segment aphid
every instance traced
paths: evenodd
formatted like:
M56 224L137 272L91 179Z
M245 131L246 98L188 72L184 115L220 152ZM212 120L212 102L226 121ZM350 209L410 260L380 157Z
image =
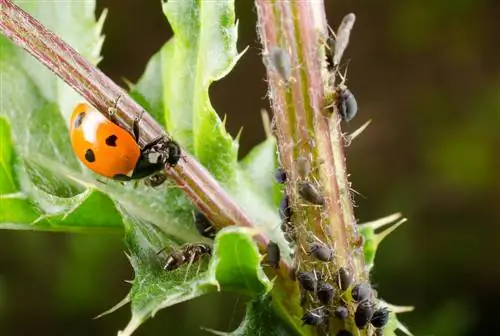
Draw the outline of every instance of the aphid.
M388 309L384 307L385 308L380 308L378 309L374 312L370 322L375 328L382 328L388 323L389 319L389 313L390 313Z
M339 64L343 54L349 43L350 35L352 29L356 18L354 14L350 13L343 18L339 27L335 38L335 42L333 60L333 65L336 66Z
M351 296L354 302L360 302L369 299L372 293L372 290L370 285L366 284L358 284L353 287L351 291Z
M345 319L349 316L349 311L346 306L340 305L335 309L334 314L337 318L344 320Z
M341 330L337 332L336 336L352 336L352 333L346 330Z
M267 246L265 264L269 265L274 268L279 268L280 256L280 250L279 246L275 243L271 241L270 241Z
M183 245L180 249L175 251L168 256L163 268L168 271L174 270L182 266L187 263L191 263L196 261L205 256L211 256L212 250L210 246L206 244L199 243L195 244L187 244Z
M289 205L289 199L288 195L284 195L283 199L281 201L279 211L280 217L283 223L284 222L289 222L291 221L292 211L290 206Z
M350 90L347 87L343 86L338 88L337 92L336 103L337 108L340 115L345 122L348 122L354 118L358 111L358 105L356 100L354 96Z
M297 279L302 287L303 288L308 291L314 292L316 288L317 280L315 276L312 272L298 272L297 277Z
M325 201L324 197L321 194L313 184L307 181L303 181L299 183L299 187L298 191L300 196L306 201L315 205L324 205Z
M310 171L310 164L306 157L301 156L299 157L298 157L296 162L297 172L299 176L303 179L305 179L308 175Z
M333 251L329 248L324 245L323 244L314 242L310 244L309 249L309 254L314 256L317 259L321 261L327 262L332 260L333 258Z
M338 282L339 288L343 291L347 290L351 285L353 280L352 277L347 269L343 267L340 267L338 271Z
M325 321L325 316L324 312L320 309L316 309L316 310L309 311L304 314L302 318L303 325L306 325L317 326L321 324Z
M277 47L273 47L269 53L269 57L273 68L281 77L284 82L288 84L290 82L292 74L291 63L290 55L282 49Z
M215 237L216 233L216 229L211 223L205 216L204 214L198 211L195 211L195 225L198 231L202 236L213 239Z
M159 186L165 182L167 178L166 174L162 171L155 173L147 177L144 181L145 185L149 186L154 188Z
M74 108L70 123L70 138L73 149L79 159L90 169L99 175L118 180L125 181L146 177L163 169L166 164L172 166L176 165L181 156L181 150L178 144L171 139L163 136L156 139L141 148L139 144L139 125L142 115L137 117L132 128L132 134L111 121L90 105L86 103L80 103ZM112 110L116 110L116 106L111 108L109 114L113 115Z
M356 327L357 325L358 329L363 329L368 323L372 319L374 311L373 310L373 305L367 300L360 302L355 312L355 316L354 316Z
M283 167L280 167L276 170L275 174L275 178L278 183L283 184L285 183L287 179L287 175L286 172Z
M333 299L335 292L334 288L331 284L324 282L320 282L317 289L316 294L316 295L318 299L322 304L327 305L331 303Z

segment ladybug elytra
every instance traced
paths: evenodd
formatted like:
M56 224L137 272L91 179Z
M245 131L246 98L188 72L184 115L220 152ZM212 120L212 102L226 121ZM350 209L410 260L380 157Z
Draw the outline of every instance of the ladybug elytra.
M90 169L99 175L118 180L125 181L146 177L164 168L166 164L173 166L177 163L181 156L180 146L174 141L164 136L158 138L141 148L138 142L140 117L134 120L133 135L105 117L103 114L87 103L80 103L74 108L70 121L70 136L73 149L79 159Z

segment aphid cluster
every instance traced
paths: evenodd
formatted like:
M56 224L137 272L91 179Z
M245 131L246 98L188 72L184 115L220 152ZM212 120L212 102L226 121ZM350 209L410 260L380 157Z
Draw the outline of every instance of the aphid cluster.
M369 284L364 283L352 284L353 280L346 268L341 267L337 272L337 287L326 281L321 273L314 271L301 271L297 273L297 279L302 293L301 300L301 305L304 306L309 302L314 306L305 312L302 318L303 324L316 327L321 326L328 328L329 318L335 318L341 320L346 320L349 316L353 317L356 327L360 330L364 330L370 325L376 330L384 328L389 319L389 311L386 307L377 308L374 292ZM341 330L335 335L351 335L351 333L345 330ZM317 252L318 248L316 244L312 250Z

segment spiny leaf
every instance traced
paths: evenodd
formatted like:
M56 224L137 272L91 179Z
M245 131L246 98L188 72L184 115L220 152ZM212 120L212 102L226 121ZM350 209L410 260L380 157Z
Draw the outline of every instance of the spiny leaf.
M237 27L235 23L234 0L224 0L220 1L168 1L162 6L174 32L173 47L163 50L164 97L166 109L165 113L166 123L176 139L190 150L214 175L220 181L225 182L234 180L238 145L226 131L223 124L211 105L208 90L211 83L223 77L232 69L239 57L236 49Z
M247 307L246 315L244 319L236 330L232 332L222 332L209 329L203 329L215 335L226 336L258 336L262 335L277 336L281 336L302 335L291 329L275 314L272 303L272 299L270 295L263 295L249 303Z
M148 318L154 316L158 310L201 295L218 290L234 290L252 295L257 295L271 290L271 284L262 270L260 264L260 255L256 245L252 239L252 230L234 227L224 229L219 232L215 240L213 252L208 269L206 263L202 260L197 264L188 264L176 270L167 272L163 270L162 255L157 253L160 245L165 243L166 237L162 237L162 232L155 229L148 225L134 221L134 226L140 225L134 230L126 230L128 247L132 253L130 258L136 273L132 290L129 296L132 303L132 318L127 326L119 335L129 335Z
M379 219L374 221L359 224L360 231L363 235L365 239L363 250L364 251L365 261L367 269L371 269L374 265L374 262L378 246L382 241L385 238L407 220L406 218L401 218L402 215L400 213L396 213ZM384 226L388 226L387 228L381 231L377 232L376 231ZM398 222L394 223L397 219L401 219Z

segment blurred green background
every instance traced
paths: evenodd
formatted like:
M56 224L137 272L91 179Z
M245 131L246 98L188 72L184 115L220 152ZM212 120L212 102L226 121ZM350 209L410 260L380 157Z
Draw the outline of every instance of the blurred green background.
M337 27L344 14L355 12L357 19L345 59L350 58L348 83L360 105L359 116L343 129L352 131L370 118L374 123L346 150L353 187L364 196L357 196L356 215L362 223L400 210L410 220L381 245L372 279L382 297L395 304L414 304L417 310L400 318L417 335L498 335L500 267L498 247L500 228L500 143L500 2L463 0L349 1L325 0L330 25ZM50 234L29 232L0 231L0 335L112 335L125 326L129 316L128 307L98 320L91 319L124 297L130 286L123 281L132 278L132 271L125 256L120 236ZM228 127L234 136L243 125L241 155L264 139L259 110L267 105L265 76L256 35L256 16L252 0L236 0L240 50L249 45L248 51L228 77L215 84L211 89L213 103L219 113L228 116ZM125 78L135 81L141 74L147 61L172 34L162 13L159 0L98 0L97 14L107 7L110 13L104 27L105 40L101 69L118 82ZM203 335L200 326L228 330L236 327L243 313L245 298L227 294L206 296L162 311L138 330L137 335Z

